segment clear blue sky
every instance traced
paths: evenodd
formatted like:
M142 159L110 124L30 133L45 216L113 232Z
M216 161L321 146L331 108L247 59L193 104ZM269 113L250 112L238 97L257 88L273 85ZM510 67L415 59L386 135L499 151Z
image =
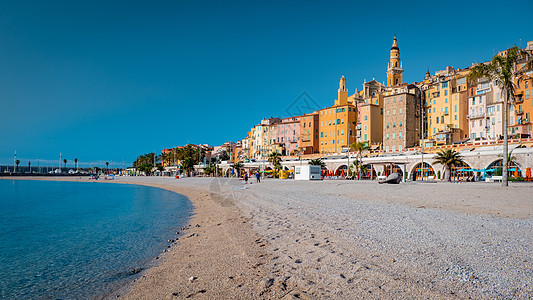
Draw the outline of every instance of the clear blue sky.
M432 73L449 65L462 67L491 58L494 52L533 39L531 20L533 1L524 0L503 6L501 1L418 2L348 1L255 2L193 1L0 1L0 164L12 164L15 149L24 166L30 160L38 159L57 161L60 152L70 161L77 157L82 162L109 161L116 165L124 159L128 165L140 154L188 143L207 143L213 145L244 138L248 130L264 117L285 116L287 107L305 90L321 107L332 104L336 96L339 78L344 74L351 94L366 80L384 81L392 37L397 34L404 70L404 82L421 81L428 67Z

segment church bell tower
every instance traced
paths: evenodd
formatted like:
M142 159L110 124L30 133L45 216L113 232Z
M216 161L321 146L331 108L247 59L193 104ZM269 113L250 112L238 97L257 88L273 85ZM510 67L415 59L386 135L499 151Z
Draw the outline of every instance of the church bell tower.
M398 85L402 84L403 80L403 71L402 64L400 60L400 53L396 37L394 37L392 46L390 52L390 60L387 71L387 86L389 87Z

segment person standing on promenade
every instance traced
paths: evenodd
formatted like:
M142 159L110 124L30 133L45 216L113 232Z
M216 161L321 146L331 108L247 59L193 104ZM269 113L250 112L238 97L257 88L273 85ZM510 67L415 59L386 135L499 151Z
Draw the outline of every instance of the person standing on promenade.
M257 183L260 183L260 172L256 172L256 175L255 173Z
M246 172L244 175L245 184L247 184L248 180L248 175Z

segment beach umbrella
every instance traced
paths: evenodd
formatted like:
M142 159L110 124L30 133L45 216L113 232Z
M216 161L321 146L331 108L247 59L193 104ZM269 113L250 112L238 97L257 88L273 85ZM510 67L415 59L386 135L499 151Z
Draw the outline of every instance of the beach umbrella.
M514 172L514 176L516 179L519 175L518 168L515 168Z
M529 180L531 179L531 168L526 168L526 179Z

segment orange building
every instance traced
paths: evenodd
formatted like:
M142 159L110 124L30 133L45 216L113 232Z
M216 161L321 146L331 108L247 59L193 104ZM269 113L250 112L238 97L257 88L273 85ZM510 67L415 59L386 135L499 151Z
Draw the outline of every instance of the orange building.
M304 115L300 117L301 143L301 154L308 154L319 153L319 114L316 112Z

